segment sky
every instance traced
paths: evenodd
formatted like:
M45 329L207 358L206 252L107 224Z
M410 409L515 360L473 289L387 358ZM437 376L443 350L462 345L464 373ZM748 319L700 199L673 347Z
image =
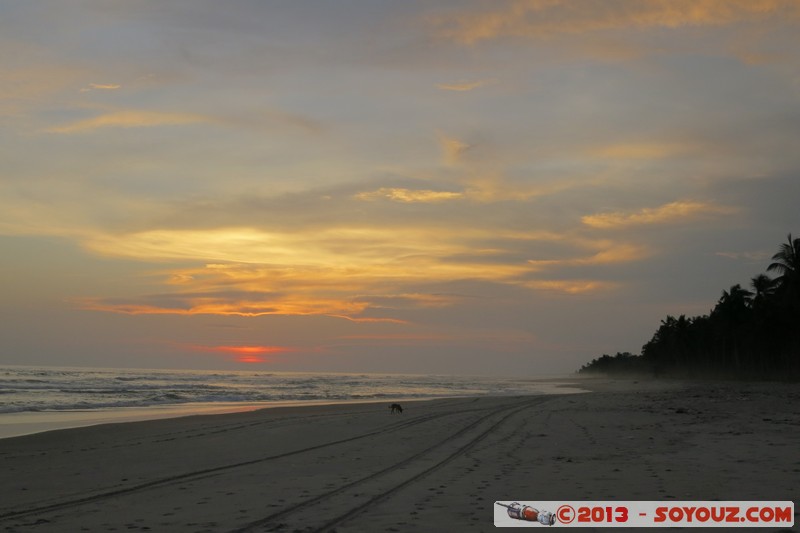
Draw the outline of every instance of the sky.
M800 6L798 0L349 0L247 1L1 0L0 16L0 363L31 365L542 376L572 372L599 354L641 350L666 315L704 315L733 283L748 286L790 232L800 234Z

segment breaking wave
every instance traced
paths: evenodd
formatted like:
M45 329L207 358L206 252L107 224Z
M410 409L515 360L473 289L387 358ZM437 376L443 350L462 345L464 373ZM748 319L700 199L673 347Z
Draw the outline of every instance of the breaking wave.
M0 371L0 413L109 409L127 407L144 407L191 403L241 402L245 403L299 401L329 401L401 399L415 399L460 396L533 394L543 393L541 383L523 379L424 375L290 373L233 371L229 372L109 369L53 369L22 367L2 367Z

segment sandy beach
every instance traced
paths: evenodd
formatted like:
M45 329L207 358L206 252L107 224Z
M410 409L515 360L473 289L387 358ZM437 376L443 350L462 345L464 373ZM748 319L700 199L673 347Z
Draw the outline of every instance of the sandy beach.
M69 429L0 440L0 530L48 532L109 531L341 531L493 531L494 501L525 500L800 500L800 385L786 384L697 383L587 380L582 383L593 392L548 396L464 398L406 403L404 414L391 414L386 403L282 408L223 415L210 415Z

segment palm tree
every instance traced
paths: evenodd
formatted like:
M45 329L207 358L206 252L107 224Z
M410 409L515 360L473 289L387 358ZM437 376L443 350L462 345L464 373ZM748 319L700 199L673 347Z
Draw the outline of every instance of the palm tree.
M712 311L710 316L717 326L717 336L722 360L731 365L734 372L740 372L742 368L742 361L740 356L743 342L746 337L746 329L752 313L750 306L752 293L744 289L737 283L727 291L723 291L722 296Z
M790 372L800 376L800 239L793 239L790 232L787 242L781 245L778 252L772 257L773 262L768 266L767 271L777 271L781 275L775 279L777 284L776 296L780 296L778 314L780 332L777 339L782 346L778 352L782 360L778 365L785 368Z
M730 291L723 291L722 295L715 308L711 313L718 312L739 318L754 294L744 289L738 284L731 286Z
M797 291L798 285L798 276L800 276L800 238L792 239L791 232L788 236L788 242L781 244L778 252L771 257L774 262L767 267L767 272L776 271L780 274L775 281L781 289L790 293Z
M776 281L765 274L759 274L759 275L751 279L751 287L755 292L752 301L754 307L759 306L774 293Z

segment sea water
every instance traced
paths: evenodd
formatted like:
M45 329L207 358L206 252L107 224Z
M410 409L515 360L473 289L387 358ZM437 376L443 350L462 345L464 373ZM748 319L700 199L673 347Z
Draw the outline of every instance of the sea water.
M556 381L513 378L357 373L289 373L285 372L58 368L10 366L0 368L0 438L54 429L102 423L249 410L268 406L371 401L389 401L466 396L544 394L569 391Z

